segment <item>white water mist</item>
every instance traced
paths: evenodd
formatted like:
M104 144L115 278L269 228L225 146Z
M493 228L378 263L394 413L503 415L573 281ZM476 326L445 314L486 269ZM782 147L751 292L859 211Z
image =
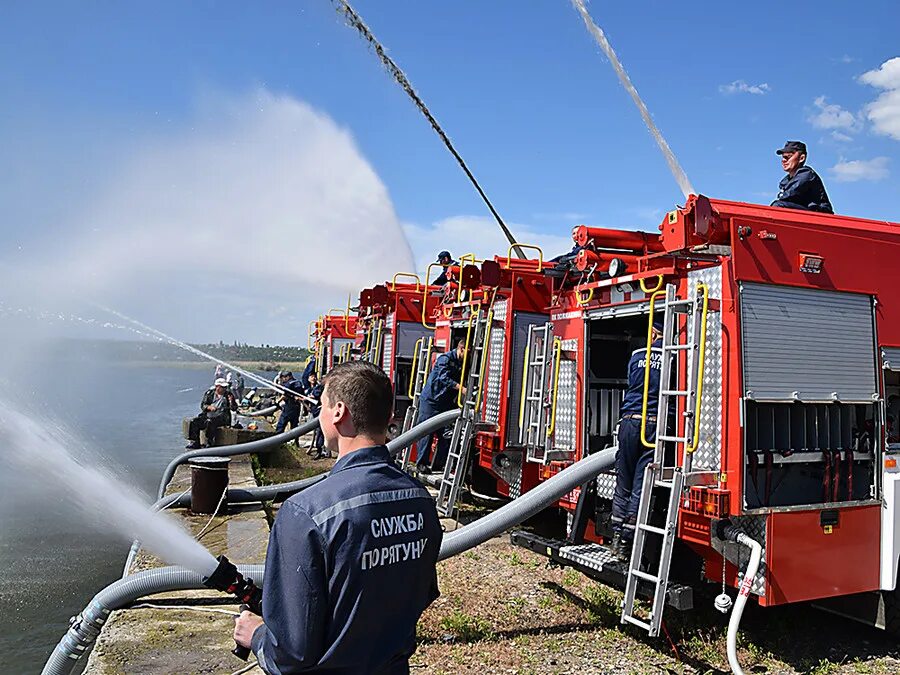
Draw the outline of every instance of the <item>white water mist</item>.
M622 85L629 94L637 107L644 122L663 154L672 174L679 186L685 197L696 192L686 174L660 131L654 122L647 108L630 79L603 31L591 18L583 0L571 0L573 5L581 16L587 28L597 43L609 59Z
M48 499L63 498L67 506L79 512L85 527L96 529L100 523L126 540L140 539L146 548L165 561L186 567L208 577L218 564L210 553L173 519L163 512L155 512L135 495L135 490L96 468L86 466L75 459L65 447L79 443L61 428L43 421L39 423L0 400L0 469L14 472L23 483L33 483L35 490ZM71 536L79 537L78 529L74 529Z

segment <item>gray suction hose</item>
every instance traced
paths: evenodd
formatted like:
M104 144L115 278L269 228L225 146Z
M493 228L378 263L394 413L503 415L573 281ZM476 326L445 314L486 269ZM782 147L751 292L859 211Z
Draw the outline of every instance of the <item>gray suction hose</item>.
M119 580L100 591L80 614L72 619L70 627L48 659L42 671L42 675L67 675L73 671L78 661L93 643L111 612L126 606L147 595L163 592L206 588L202 582L202 574L180 567L173 566L142 571ZM264 573L264 565L237 565L241 574L261 583Z
M263 409L244 412L238 410L238 414L242 416L249 417L264 417L270 415L279 409L279 405L274 405Z
M462 411L456 408L441 413L420 423L386 444L389 452L393 456L425 435L435 432L444 427L448 426L455 421Z
M174 458L165 469L158 490L158 499L164 498L165 489L174 474L177 467L195 457L210 456L229 456L256 453L272 450L313 430L318 426L318 418L314 418L292 430L273 436L247 443L198 449L183 453Z
M575 488L584 484L614 465L617 448L611 447L582 459L499 509L455 531L444 536L439 555L439 560L443 560L472 548L522 522L558 500Z

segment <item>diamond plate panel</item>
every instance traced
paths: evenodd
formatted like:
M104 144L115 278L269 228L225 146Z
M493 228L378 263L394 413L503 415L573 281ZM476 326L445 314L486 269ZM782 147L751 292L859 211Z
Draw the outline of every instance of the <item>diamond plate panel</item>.
M521 495L521 484L523 457L522 451L506 450L504 453L509 460L508 465L501 467L496 467L496 471L498 475L509 487L509 496L515 499Z
M616 481L615 473L614 471L610 471L599 474L596 479L597 484L596 493L598 497L611 500L614 494Z
M561 341L561 349L564 351L577 351L578 347L578 342L577 338L569 338Z
M501 399L501 394L504 388L503 365L505 354L505 331L506 301L496 303L494 310L494 319L490 335L487 356L487 377L485 395L484 421L495 425L499 424L499 418ZM502 306L502 313L498 311L498 306Z
M722 417L722 340L721 317L720 312L708 312L707 324L704 373L699 420L699 442L693 458L693 470L721 471L722 439L721 421ZM689 292L693 293L698 283L703 283L708 286L710 299L722 299L722 268L718 266L694 271L688 273Z
M611 554L607 548L597 544L584 544L560 547L559 552L560 557L580 564L598 571L602 571L605 565L618 562L616 557Z
M383 349L381 366L385 373L390 374L392 349L393 345L393 336L392 332L385 330L383 337Z
M575 452L577 434L576 425L576 413L577 409L576 392L576 361L563 359L560 364L558 390L556 394L557 400L555 427L552 446L554 450Z
M508 301L505 299L495 301L492 307L493 315L494 320L499 321L505 321L507 315Z
M731 522L737 527L760 544L763 548L760 565L751 587L751 592L758 596L765 596L766 554L766 535L767 515L754 515L752 516L742 516L730 518ZM745 566L749 560L750 552L743 546L737 543L723 542L713 535L711 542L714 549L725 557L727 561L733 564L740 570ZM716 564L707 562L706 564Z

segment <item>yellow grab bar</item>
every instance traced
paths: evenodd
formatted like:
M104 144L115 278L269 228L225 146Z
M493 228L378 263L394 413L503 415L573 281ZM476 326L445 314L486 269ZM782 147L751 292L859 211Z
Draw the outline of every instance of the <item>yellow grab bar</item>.
M660 274L656 276L657 281L657 285L653 288L648 288L646 285L646 278L641 278L639 281L639 285L642 291L647 294L656 292L660 290L662 286L663 282L663 276Z
M588 293L587 297L583 298L581 290L576 291L576 300L579 305L582 306L586 305L592 301L594 294L594 287L590 287L592 288L587 289Z
M658 289L652 293L650 298L649 313L647 333L647 341L642 402L641 425L641 443L646 447L651 448L655 448L655 443L650 443L646 438L646 426L649 388L649 380L652 352L652 332L655 303L656 299L661 296L665 296L666 292ZM660 275L660 287L662 277ZM660 433L659 428L656 433ZM664 385L660 383L661 388Z
M414 348L414 352L411 371L410 383L408 389L408 397L412 400L415 381L417 372L416 370L417 358L419 350L423 342L424 338L419 338L416 342Z
M415 279L416 287L416 292L420 291L421 285L421 280L417 274L413 273L398 272L394 274L392 279L391 286L392 291L396 290L396 282L398 277L402 277Z
M481 400L484 387L484 376L487 359L489 355L490 335L491 335L493 318L493 310L489 310L487 320L487 327L484 338L482 353L481 366L479 376L479 389L475 407L476 412L480 407Z
M692 441L685 449L686 452L693 453L698 446L700 425L699 423L701 407L705 357L706 336L707 326L709 295L709 290L707 285L702 283L697 283L697 289L698 293L702 288L703 294L703 304L700 337L700 349L699 356L696 401L693 423L694 423L694 431Z
M467 330L464 354L460 378L457 400L458 407L462 407L463 386L462 381L465 375L467 361L468 357L473 321L478 314L480 314L480 306L475 306L470 314ZM452 349L452 344L450 346Z
M524 420L524 414L526 397L528 372L528 363L530 347L530 337L531 333L529 331L529 338L526 342L526 346L524 358L523 369L522 390L520 400L519 423L520 433Z
M554 337L555 357L555 367L553 393L553 397L551 409L551 415L547 430L547 436L550 437L554 433L557 408L557 403L559 383L559 379L561 360L561 348L562 342L560 338Z
M541 248L535 245L519 243L515 243L508 246L507 257L507 262L504 269L511 269L511 256L514 249L518 249L521 254L521 249L528 249L538 251L538 260L537 271L541 271L543 268L543 252Z
M312 351L314 347L314 342L313 338L317 335L317 320L313 320L309 322L308 327L307 341L308 351ZM316 328L313 328L313 324L316 324Z
M382 320L378 324L377 340L375 348L375 352L373 355L373 364L383 367L383 354L382 350L383 340L384 324Z
M326 316L330 317L335 316L343 316L345 320L345 329L349 334L349 309L346 311L341 309L335 308L331 308L328 312ZM349 307L349 295L348 297L348 309ZM337 314L334 313L337 312Z
M432 267L440 266L440 263L430 263L427 268L425 278L425 282L422 288L422 317L421 322L424 327L430 330L436 329L437 325L429 325L426 320L426 308L428 304L427 302L431 271Z

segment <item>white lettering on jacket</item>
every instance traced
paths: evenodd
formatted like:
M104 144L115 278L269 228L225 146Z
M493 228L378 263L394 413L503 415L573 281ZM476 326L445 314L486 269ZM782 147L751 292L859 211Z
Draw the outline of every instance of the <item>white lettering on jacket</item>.
M426 537L415 541L398 543L387 546L374 548L363 552L361 563L362 570L368 570L376 567L394 564L420 558L426 546L428 538Z
M424 525L424 518L422 512L418 513L411 513L396 515L373 519L370 523L371 534L376 538L388 537L397 534L413 532L423 529Z

